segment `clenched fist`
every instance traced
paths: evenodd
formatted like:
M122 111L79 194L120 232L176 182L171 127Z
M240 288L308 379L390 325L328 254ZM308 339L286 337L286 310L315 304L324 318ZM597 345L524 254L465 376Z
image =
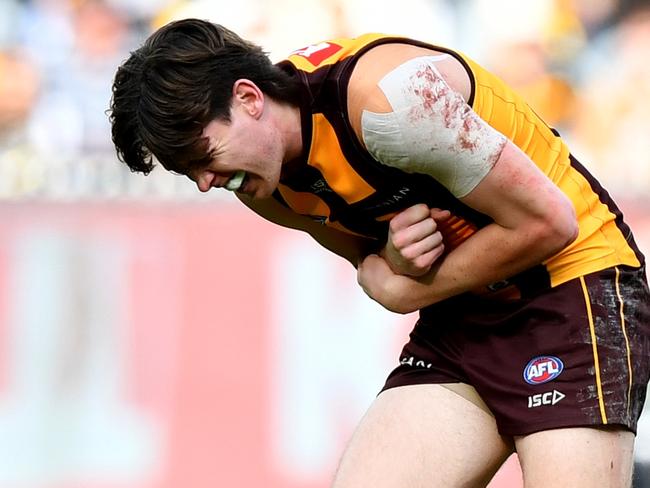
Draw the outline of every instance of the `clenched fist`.
M439 231L437 222L446 221L450 216L449 210L431 209L426 204L418 204L404 210L391 219L389 226L388 240L381 254L394 272L398 274L413 276L421 276L427 273L437 258L441 256L444 251L443 237Z

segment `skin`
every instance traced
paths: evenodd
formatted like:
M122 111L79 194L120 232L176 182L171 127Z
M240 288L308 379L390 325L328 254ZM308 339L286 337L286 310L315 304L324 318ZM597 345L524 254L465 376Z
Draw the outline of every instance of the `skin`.
M247 171L247 182L236 194L243 203L264 218L284 226L305 231L325 247L358 267L358 281L368 295L388 309L402 314L506 278L539 263L572 242L577 234L577 223L572 204L523 152L511 143L506 144L489 174L461 202L491 217L494 221L447 254L436 224L449 216L445 211L416 204L392 219L387 243L379 255L365 255L370 241L320 225L292 212L270 198L282 174L302 150L299 109L271 101L253 82L243 79L234 83L231 122L213 121L204 130L214 154L210 165L187 174L202 192L223 186L237 170ZM549 486L629 487L634 435L619 429L580 428L552 430L510 439L499 436L492 416L466 398L439 385L417 385L385 391L375 401L350 442L334 482L334 488L366 486L393 488L404 486L484 486L515 445L523 468L526 488ZM350 80L348 106L352 126L361 142L360 117L364 109L380 113L392 110L376 83L388 72L412 57L437 53L413 46L390 44L374 48L362 56ZM462 66L450 56L437 66L449 86L467 101L470 90L469 79Z
M408 313L458 294L477 289L507 278L543 261L565 247L577 236L578 226L571 202L537 167L527 156L512 143L508 141L489 174L467 195L459 200L469 206L491 217L495 222L485 227L432 266L431 270L415 279L396 273L382 256L370 255L359 264L358 281L367 294L390 310L399 313ZM383 45L370 51L360 59L350 81L349 106L350 118L357 137L361 140L361 115L364 110L380 113L389 112L393 109L377 84L389 70L416 56L439 54L430 50L408 45ZM467 101L470 94L470 80L463 67L451 56L435 64L448 85ZM401 253L403 259L411 258Z
M300 114L296 108L276 103L266 97L260 89L250 80L240 79L233 86L233 95L230 122L219 120L213 120L203 129L203 136L208 139L212 159L209 165L189 172L187 176L194 181L201 192L206 192L213 188L221 188L236 171L241 170L247 172L247 181L240 193L256 199L268 199L278 185L283 165L298 156L302 148L300 129Z
M367 487L380 488L485 487L501 465L513 451L512 440L499 435L493 416L457 394L440 385L419 385L400 387L382 392L363 418L345 452L331 488L352 488Z
M380 254L392 271L396 274L416 277L421 276L430 271L432 265L443 253L445 248L442 235L437 229L438 222L442 222L448 219L451 215L449 211L438 209L429 209L424 203L410 207L397 215L389 222L389 232L386 245L382 250Z

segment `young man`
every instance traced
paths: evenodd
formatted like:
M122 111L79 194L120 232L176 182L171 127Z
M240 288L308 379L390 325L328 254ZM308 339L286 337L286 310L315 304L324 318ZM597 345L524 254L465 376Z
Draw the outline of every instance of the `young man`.
M420 309L420 317L394 371L352 438L333 483L336 488L371 486L378 488L484 486L514 448L519 454L527 487L624 487L630 484L635 426L644 401L650 366L650 300L642 257L621 214L606 192L570 153L565 143L509 87L461 53L412 40L372 34L323 42L296 51L280 64L272 65L261 49L220 26L197 20L183 20L161 28L119 68L114 81L111 114L113 140L121 159L134 171L147 173L153 168L152 155L168 170L189 176L203 192L224 186L263 218L307 232L327 248L358 266L358 282L370 297L400 314Z

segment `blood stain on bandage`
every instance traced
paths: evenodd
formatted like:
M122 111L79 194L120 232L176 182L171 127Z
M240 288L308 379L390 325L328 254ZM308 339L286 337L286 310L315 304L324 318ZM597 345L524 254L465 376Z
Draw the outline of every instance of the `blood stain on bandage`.
M473 138L469 137L477 132L478 132L480 128L474 119L470 117L465 117L463 123L463 131L460 132L458 141L462 149L468 150L473 152L477 150L478 146L478 142L477 138Z
M479 144L484 133L481 127L475 119L475 115L471 113L471 109L460 95L452 90L432 67L428 66L423 69L419 70L411 77L409 90L421 102L411 107L409 114L409 123L416 124L428 117L436 116L440 118L444 127L456 131L457 137L456 143L453 148L458 152L463 151L475 152L479 148Z
M421 105L413 106L410 112L410 122L416 122L425 117L427 112L431 113L440 108L440 101L444 101L448 96L449 88L446 86L441 78L437 76L431 67L426 67L425 69L417 71L411 78L410 91L421 101ZM446 119L447 123L446 127L450 127L451 119Z
M450 190L456 196L463 197L479 183L492 168L508 140L473 111L461 94L449 86L433 64L433 56L411 59L396 68L381 79L378 85L385 95L393 111L387 113L363 112L362 117L363 138L370 153L380 162L407 172L428 174Z

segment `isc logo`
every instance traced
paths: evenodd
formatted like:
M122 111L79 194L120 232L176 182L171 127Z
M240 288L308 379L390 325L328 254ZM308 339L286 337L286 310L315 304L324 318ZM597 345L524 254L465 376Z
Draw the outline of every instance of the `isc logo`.
M545 383L551 381L559 376L563 370L563 364L561 360L554 356L540 356L532 359L525 367L523 376L526 382L533 385Z
M545 392L547 393L533 395L528 397L528 408L532 408L539 407L543 405L555 405L565 397L565 395L557 390L553 390L552 392Z

